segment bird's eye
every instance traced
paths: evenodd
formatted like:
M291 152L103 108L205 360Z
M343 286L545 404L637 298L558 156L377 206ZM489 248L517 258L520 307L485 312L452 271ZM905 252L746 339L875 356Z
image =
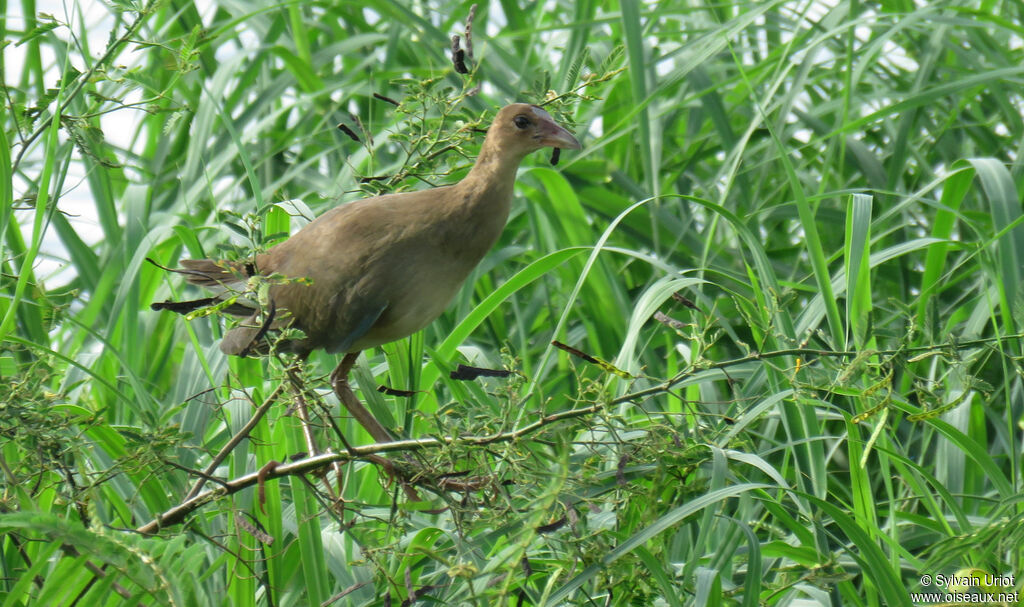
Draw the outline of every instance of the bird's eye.
M514 118L514 123L517 128L521 129L525 129L531 124L529 119L526 116L519 115Z

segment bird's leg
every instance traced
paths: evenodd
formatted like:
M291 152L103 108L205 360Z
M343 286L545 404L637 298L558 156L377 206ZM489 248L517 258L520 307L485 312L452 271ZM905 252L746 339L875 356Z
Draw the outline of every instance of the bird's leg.
M332 373L330 379L334 390L340 401L350 413L368 432L377 442L392 442L394 439L390 433L365 407L352 390L348 382L348 376L358 357L359 352L346 354ZM414 502L424 501L413 485L409 484L395 468L393 463L386 458L376 455L371 455L367 459L379 465L383 466L390 476L398 479L408 499Z
M331 382L334 390L339 399L349 412L368 432L377 442L392 442L394 439L391 434L365 407L352 390L348 381L348 376L358 357L359 352L347 353L331 375Z

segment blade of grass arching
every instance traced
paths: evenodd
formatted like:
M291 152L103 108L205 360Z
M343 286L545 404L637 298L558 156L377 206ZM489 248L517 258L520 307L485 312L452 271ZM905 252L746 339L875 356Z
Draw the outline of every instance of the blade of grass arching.
M853 194L847 209L846 237L844 247L844 261L847 281L846 292L846 318L848 333L852 335L854 347L860 349L867 347L868 341L873 341L869 334L871 307L871 282L869 260L872 197L864 194ZM840 347L844 350L848 349L848 339L845 334Z
M736 521L747 538L748 551L746 557L746 566L743 599L741 605L745 607L757 607L761 604L759 599L763 586L762 574L764 567L761 551L761 543L747 522Z
M28 561L18 560L20 577L14 577L6 582L4 589L7 598L1 607L19 607L33 603L38 590L35 586L37 579L45 579L45 574L60 557L63 542L59 540L45 542L40 540L31 542L34 547L29 555L32 560ZM11 531L12 526L8 524L8 519L22 513L0 515L0 528L5 535ZM29 526L23 533L32 530Z
M825 500L810 496L806 497L827 514L849 540L854 549L846 553L857 562L865 573L864 580L870 583L866 586L867 592L877 592L882 604L895 606L912 607L906 588L900 579L898 570L894 571L878 544L872 539L858 523L839 507Z
M999 287L1000 303L1004 325L1001 332L1011 334L1016 332L1017 321L1014 317L1014 312L1024 312L1015 302L1020 302L1024 293L1021 288L1024 283L1024 227L1021 223L1021 207L1015 183L1002 161L992 158L973 158L967 160L974 168L991 208L994 233L999 234L996 246L999 273L992 277L992 283Z
M660 182L656 177L650 116L649 109L647 80L648 62L645 57L640 10L641 3L628 1L620 3L622 29L629 65L629 75L633 102L639 110L636 121L640 140L636 144L640 151L646 189L653 196L657 196ZM655 240L653 247L658 252L658 244ZM652 233L657 236L657 229Z
M258 176L253 166L245 145L235 125L234 119L228 109L223 105L220 92L214 95L204 81L203 85L204 93L212 100L221 124L228 133L236 151L236 156L243 166L254 200L255 211L259 213L264 209L265 203L262 190Z
M326 575L329 570L326 565L320 523L320 510L316 497L305 478L290 477L288 481L294 509L294 521L302 564L302 572L308 605L321 605L328 596L330 585ZM286 424L285 433L287 437L288 453L307 452L302 430L297 417L280 418L277 422Z
M599 562L589 566L550 595L544 605L560 605L572 596L574 592L585 584L594 580L605 568L624 556L628 555L651 539L672 528L684 519L709 507L714 506L728 499L748 492L771 487L765 484L747 483L725 487L702 495L670 511L650 525L625 540L609 552L600 558Z
M307 92L313 92L323 90L323 84L312 68L313 62L309 41L309 33L302 15L302 4L294 1L287 4L287 10L292 37L296 51L295 56L300 61L286 62L299 83Z
M5 246L7 231L12 217L13 195L13 177L11 161L10 147L6 131L7 118L6 105L0 105L0 123L6 126L0 130L0 264L6 259ZM3 64L3 60L0 56L0 68ZM0 30L4 29L0 22Z
M451 331L448 337L434 350L444 359L451 360L458 348L480 324L506 300L515 293L572 258L584 252L584 248L560 250L545 256L533 262L510 278L485 299ZM429 361L421 374L420 386L432 386L437 382L440 373L437 365ZM428 395L427 399L433 399L433 403L428 407L428 411L436 409L436 397Z
M556 82L560 82L565 89L572 89L578 82L568 80L574 62L581 61L584 57L592 21L594 19L596 4L593 0L581 0L573 3L573 16L569 26L569 39L565 47L564 57Z
M638 359L636 355L636 348L639 341L641 329L660 307L666 301L674 294L690 286L705 284L704 280L698 278L688 277L667 276L656 281L642 293L633 306L633 311L628 323L626 334L619 352L613 364L620 369L634 374L639 371ZM606 383L606 387L610 387L619 378L610 375Z
M788 436L797 457L798 471L795 480L798 487L804 488L807 481L811 481L811 488L806 490L822 496L826 494L828 483L825 467L825 457L822 445L816 439L822 433L813 407L803 407L789 399L779 403ZM751 274L760 284L756 292L763 299L762 294L772 294L777 297L782 292L775 272L761 241L739 217L719 205L692 197L685 197L714 212L727 220L745 245L744 251L753 257L753 270ZM771 322L781 334L789 339L795 339L791 316L780 307L763 300L761 306L769 306ZM765 337L767 343L762 347L779 347L777 337L769 332ZM781 386L772 386L773 392L782 392ZM793 365L792 357L787 357L784 364ZM772 381L778 383L777 377L769 376Z
M925 423L933 427L941 434L948 439L976 464L978 469L973 471L989 481L1002 499L1009 500L1016 495L1013 482L1009 479L995 462L985 446L942 419L933 417L912 423ZM893 405L908 414L921 414L923 410L908 404L894 400Z
M909 109L934 104L936 99L951 96L960 96L965 90L973 88L984 88L994 83L1016 80L1024 73L1024 65L989 70L925 89L862 117L853 119L832 131L828 137L843 133L859 132L867 126L883 122L891 116L898 116Z
M919 328L923 328L927 317L927 311L933 298L937 295L936 291L945 282L940 279L945 270L947 253L950 246L950 240L961 204L970 188L975 172L965 163L958 163L944 181L939 206L932 221L932 231L930 235L938 240L929 246L925 258L924 268L921 275L920 292L917 303L915 320ZM929 330L923 333L922 338L930 334ZM910 381L910 373L904 379ZM910 386L904 385L902 392Z
M775 495L774 500L780 500L781 492L785 492L799 512L809 519L812 515L805 502L801 501L798 494L792 491L784 477L777 468L759 455L730 449L722 452L730 460L756 469L775 482L779 488L779 493ZM758 406L763 410L765 404L776 402L776 398L771 396ZM786 394L776 395L781 398ZM800 532L794 531L798 536Z
M803 191L802 184L789 157L790 152L784 146L771 122L765 118L763 122L767 128L778 154L778 159L783 168L797 207L804 238L804 246L810 260L816 284L822 295L825 305L826 315L831 333L831 343L838 345L843 344L845 334L837 304L832 291L831 279L822 243L818 232L815 215ZM761 105L757 104L758 112L763 112Z
M674 587L666 571L671 565L656 557L648 550L643 547L638 547L633 554L643 563L646 569L650 574L656 586L661 592L660 597L667 602L670 607L683 607L683 603L680 601L678 588Z
M679 196L683 199L698 204L712 213L712 224L716 225L719 218L725 218L743 244L743 250L753 258L753 270L761 284L757 292L758 296L769 295L777 297L783 292L780 283L766 252L762 241L738 215L722 205L698 197ZM771 321L786 338L791 340L795 338L792 320L788 314L784 314L777 308L773 313ZM768 334L770 342L762 345L765 349L779 347L775 342L775 335ZM703 256L707 259L711 242L707 242ZM734 163L738 164L740 158L738 154Z
M568 297L562 313L551 334L553 339L562 334L570 314L587 278L595 264L606 243L622 220L633 211L648 203L653 201L653 198L646 198L631 205L620 213L609 225L592 248L578 279ZM548 365L555 348L550 344L545 347L539 364L535 368L533 376L520 397L521 402L525 403L533 394L544 377L548 369ZM514 428L518 426L527 407L519 407L516 418L513 423Z
M0 342L4 341L13 329L16 315L30 280L34 281L32 268L38 255L43 236L46 212L49 203L50 185L56 165L56 159L60 146L58 138L60 118L51 121L45 141L43 167L39 177L34 213L32 234L28 249L20 259L18 276L14 291L0 325ZM62 101L63 88L61 88L54 103L54 111L58 111ZM18 229L16 225L11 225L11 229Z

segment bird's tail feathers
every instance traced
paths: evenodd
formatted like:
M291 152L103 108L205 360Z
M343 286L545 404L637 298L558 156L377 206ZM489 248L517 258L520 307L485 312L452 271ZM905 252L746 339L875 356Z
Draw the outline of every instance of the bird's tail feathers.
M189 319L214 313L224 313L244 318L224 335L220 348L224 353L239 356L262 355L270 351L272 339L264 339L271 331L275 334L291 325L292 319L286 310L278 311L272 299L268 301L269 306L261 306L257 300L263 300L256 293L267 285L289 280L274 274L262 280L249 280L258 273L254 263L204 259L196 260L180 260L184 269L167 268L147 258L149 262L167 271L184 275L189 282L215 292L213 296L193 300L156 302L151 304L153 310L168 310L186 315ZM287 340L274 346L288 351L291 344Z
M248 262L202 259L197 260L187 259L180 262L185 269L175 271L184 275L187 281L193 284L208 288L214 288L218 287L229 288L243 286L247 278L256 273L252 263Z
M238 287L243 287L247 279L257 273L255 266L251 261L236 261L201 259L196 260L190 259L181 260L180 262L184 269L173 268L162 265L147 256L146 261L159 268L166 271L184 275L189 283L209 288L221 287L227 289L241 290Z
M150 258L146 258L148 262L164 270L184 275L188 282L208 289L214 292L214 296L192 300L155 302L150 305L153 310L168 310L181 314L190 314L198 310L216 306L216 311L236 316L249 316L258 308L257 304L246 296L247 278L256 272L251 262L232 262L206 259L198 260L180 260L185 269L169 268L158 263Z

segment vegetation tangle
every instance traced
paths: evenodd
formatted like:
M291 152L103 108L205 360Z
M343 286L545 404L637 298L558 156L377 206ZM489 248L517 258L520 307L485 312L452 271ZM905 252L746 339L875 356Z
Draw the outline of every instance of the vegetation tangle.
M1024 582L1024 342L1024 159L1024 4L1018 1L878 2L534 2L186 3L115 0L46 10L32 2L5 4L0 197L0 605L365 606L416 605L914 605L988 596L986 604L1020 605ZM317 351L301 371L284 351L260 358L227 357L217 348L230 302L182 317L150 311L150 303L202 296L169 269L185 258L248 260L330 208L369 196L452 184L468 173L497 108L516 101L540 105L581 139L583 150L531 153L519 171L509 225L442 316L419 334L362 353L349 376L361 400L400 440L376 443L341 408L327 377L338 358ZM280 276L249 280L247 296L261 302ZM316 452L304 432L299 403L307 404Z

